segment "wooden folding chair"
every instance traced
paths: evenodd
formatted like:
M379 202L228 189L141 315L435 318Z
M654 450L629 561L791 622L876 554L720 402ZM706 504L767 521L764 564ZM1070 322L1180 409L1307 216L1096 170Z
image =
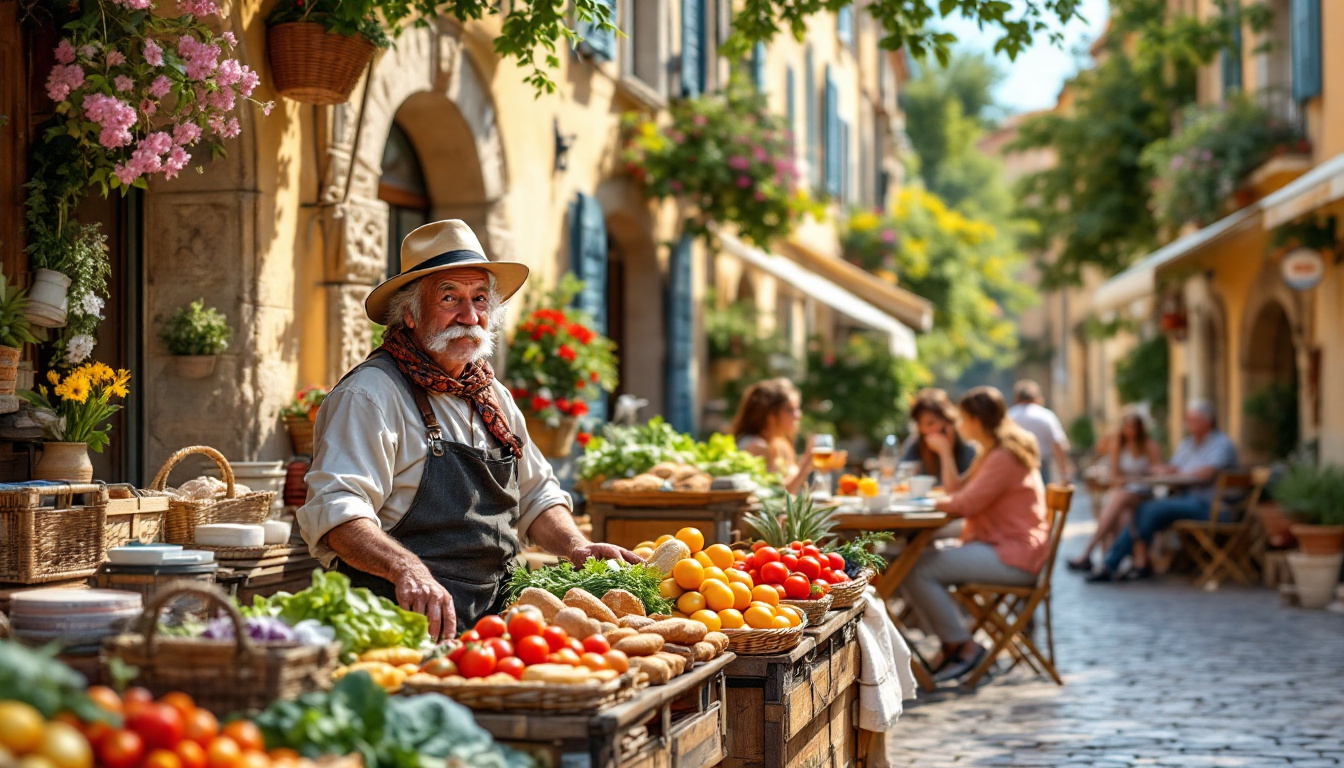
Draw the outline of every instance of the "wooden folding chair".
M1063 682L1056 669L1051 614L1051 584L1055 561L1074 490L1073 485L1052 485L1046 490L1046 506L1051 519L1047 559L1034 585L1024 586L973 583L953 585L953 593L965 606L976 623L973 632L982 631L992 640L993 647L962 684L971 689L984 677L1000 655L1006 652L1014 658L1013 667L1022 662L1038 674L1047 674L1060 686ZM1029 629L1037 607L1043 604L1047 651L1043 653L1032 637Z
M1254 511L1272 471L1267 467L1256 467L1246 471L1226 471L1219 474L1208 520L1185 520L1176 522L1173 527L1181 539L1183 548L1196 565L1195 585L1216 589L1226 576L1248 586L1257 582L1258 576L1253 548L1259 523ZM1226 497L1229 491L1246 490L1246 495L1239 501L1229 502ZM1227 522L1220 519L1227 511L1232 511L1235 519Z

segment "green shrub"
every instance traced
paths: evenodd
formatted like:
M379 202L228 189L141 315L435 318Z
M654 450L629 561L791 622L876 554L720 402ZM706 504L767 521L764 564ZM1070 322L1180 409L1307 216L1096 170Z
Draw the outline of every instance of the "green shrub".
M183 356L218 355L227 349L231 335L226 316L212 308L206 308L202 299L174 311L162 325L159 336L171 355Z
M1086 415L1079 415L1069 424L1068 431L1069 440L1076 452L1081 454L1090 452L1096 444L1097 438L1095 427L1091 418Z
M1344 525L1344 468L1333 466L1322 466L1300 463L1292 466L1273 485L1272 494L1282 507L1301 522L1320 525Z

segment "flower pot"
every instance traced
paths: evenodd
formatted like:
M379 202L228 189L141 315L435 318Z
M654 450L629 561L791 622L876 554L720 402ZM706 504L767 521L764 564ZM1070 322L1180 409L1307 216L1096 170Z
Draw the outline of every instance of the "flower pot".
M1333 555L1344 552L1344 526L1333 526L1298 524L1291 524L1290 530L1293 537L1297 539L1299 549L1303 554L1314 555Z
M0 346L0 395L13 395L16 390L16 385L18 374L18 364L21 350L7 346Z
M1255 191L1249 188L1243 187L1235 190L1233 194L1235 204L1238 209L1247 207L1256 201L1256 195Z
M1300 603L1305 608L1323 608L1334 599L1341 567L1344 563L1344 554L1324 555L1313 555L1301 553L1289 553L1288 559Z
M571 417L562 417L558 426L552 427L542 420L536 418L530 414L525 414L526 428L530 439L545 457L558 459L568 457L577 436L579 424L578 419Z
M711 378L721 386L731 381L739 379L745 374L747 363L745 359L735 357L716 359L711 364Z
M88 444L81 442L44 442L42 454L33 471L34 479L65 482L87 483L93 478L93 467L88 454Z
M65 275L49 269L39 269L34 272L33 282L29 294L29 301L26 312L26 317L32 325L56 329L65 326L67 320L68 300L68 290L72 280Z
M314 451L314 435L313 424L307 417L295 416L286 416L283 421L290 438L294 454L312 456Z
M1256 506L1256 513L1265 531L1268 542L1272 546L1282 548L1291 546L1293 542L1291 531L1292 523L1279 504L1272 502L1263 502Z
M292 22L271 26L267 32L267 51L273 80L280 95L299 102L320 105L336 105L347 101L376 50L375 46L361 35L346 36L328 32L322 24L314 22Z
M174 357L174 366L177 373L180 377L190 379L201 379L209 377L215 372L218 357L214 355L181 355Z

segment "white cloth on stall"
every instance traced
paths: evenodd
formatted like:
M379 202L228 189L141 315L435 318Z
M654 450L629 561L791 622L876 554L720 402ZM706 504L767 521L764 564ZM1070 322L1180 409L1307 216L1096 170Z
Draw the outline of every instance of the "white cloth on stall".
M903 701L915 699L917 685L911 669L912 653L888 615L885 605L873 587L869 585L864 594L866 608L858 628L858 635L861 651L859 728L880 733L885 732L894 727L903 711Z

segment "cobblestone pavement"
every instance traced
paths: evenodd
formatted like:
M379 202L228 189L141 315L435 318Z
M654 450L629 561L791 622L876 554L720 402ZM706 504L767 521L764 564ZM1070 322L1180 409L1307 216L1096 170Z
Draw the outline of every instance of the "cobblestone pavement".
M887 739L892 766L1025 766L1124 768L1131 766L1243 766L1250 768L1344 766L1344 615L1282 606L1271 590L1226 587L1212 593L1194 589L1187 578L1179 575L1144 584L1089 585L1063 567L1063 558L1077 554L1092 528L1085 508L1072 514L1080 522L1067 530L1055 579L1055 637L1063 688L1020 669L997 677L970 694L940 692L909 703L900 723Z

